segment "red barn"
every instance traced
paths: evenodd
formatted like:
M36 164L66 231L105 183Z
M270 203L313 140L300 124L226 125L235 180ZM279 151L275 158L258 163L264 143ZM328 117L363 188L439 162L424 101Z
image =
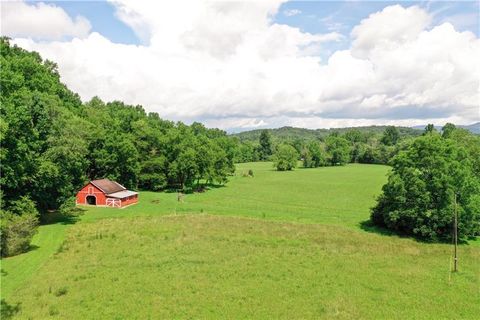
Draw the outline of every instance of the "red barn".
M78 192L76 196L76 204L85 205L106 206L111 207L122 208L138 202L138 193L128 190L123 186L116 182L106 179L92 180Z

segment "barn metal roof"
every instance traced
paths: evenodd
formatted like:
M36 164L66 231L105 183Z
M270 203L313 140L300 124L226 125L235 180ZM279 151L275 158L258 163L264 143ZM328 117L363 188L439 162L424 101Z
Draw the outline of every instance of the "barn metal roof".
M121 199L134 195L136 195L139 193L128 190L123 190L125 191L122 191L106 195L109 197Z
M126 190L126 188L116 182L112 181L108 179L102 179L98 180L94 180L90 182L106 194L116 193L117 192L121 191Z

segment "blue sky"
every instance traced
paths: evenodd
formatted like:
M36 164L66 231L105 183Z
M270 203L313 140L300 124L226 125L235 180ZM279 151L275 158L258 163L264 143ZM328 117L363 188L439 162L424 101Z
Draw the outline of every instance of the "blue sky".
M98 32L113 42L129 44L140 44L140 41L132 29L115 17L115 9L113 5L106 1L42 1L46 3L55 5L62 8L72 17L80 15L86 17L90 22L92 27L92 31ZM39 1L27 1L27 3L34 3Z

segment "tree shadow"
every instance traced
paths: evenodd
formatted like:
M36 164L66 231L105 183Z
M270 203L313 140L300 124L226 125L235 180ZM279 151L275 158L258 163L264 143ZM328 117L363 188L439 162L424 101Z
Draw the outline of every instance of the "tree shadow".
M410 234L403 233L399 231L392 230L376 225L370 220L366 220L359 223L359 227L366 232L379 234L385 236L393 236L401 238L410 239L414 240L421 243L433 243L452 244L452 241L447 239L427 239L423 238ZM458 245L469 245L468 240L458 239Z
M359 227L363 230L370 233L374 233L386 236L401 236L400 234L396 233L393 231L376 225L370 220L366 220L359 223Z
M204 185L206 186L207 190L212 189L226 188L228 186L225 184L215 184L212 183Z
M419 237L415 237L414 235L403 233L399 231L396 231L388 229L387 228L376 225L370 220L366 220L359 223L360 228L366 232L378 234L384 236L394 237L407 239L411 239L418 242L425 243L429 243L440 242L438 241L427 240Z
M25 252L29 252L34 251L40 248L39 246L30 244L30 245L27 251Z
M224 188L228 186L225 184L219 184L209 183L207 184L201 184L198 186L196 185L191 187L185 188L186 189L182 190L179 188L169 188L164 190L163 192L168 193L180 193L178 192L185 194L202 193L211 190L215 189Z
M14 304L16 305L11 305L6 302L5 299L1 299L1 301L0 314L2 319L10 319L14 317L20 310L21 308L21 304L19 303Z
M77 207L72 209L69 214L65 214L58 211L47 212L47 213L41 215L40 220L40 224L43 225L58 224L62 224L67 225L76 223L79 219L81 215L83 215L86 210L82 208Z

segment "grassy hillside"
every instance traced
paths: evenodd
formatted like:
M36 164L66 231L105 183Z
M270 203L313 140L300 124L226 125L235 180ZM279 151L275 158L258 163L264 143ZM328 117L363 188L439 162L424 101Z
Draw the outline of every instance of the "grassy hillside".
M421 319L456 318L473 319L480 310L478 300L480 247L464 245L460 247L460 272L453 275L448 273L452 246L441 244L429 244L373 232L360 225L369 217L369 210L386 179L387 166L355 165L314 169L298 169L292 172L275 172L270 163L249 163L238 166L237 174L226 187L215 188L204 193L186 195L183 203L178 203L176 193L141 193L139 204L125 209L89 208L77 223L71 224L54 224L42 227L35 239L36 248L26 254L2 260L2 297L14 318L33 319L53 317L75 319L102 318L321 318L357 319L362 318L416 318ZM242 172L253 168L255 178L242 177Z
M368 133L381 136L385 130L387 126L366 126L364 127L339 128L323 129L310 129L290 127L284 127L273 129L267 129L275 140L293 140L297 139L304 140L311 140L324 138L334 131L342 134L352 129L358 130L361 132ZM265 129L258 129L234 134L232 135L237 137L242 141L258 141L261 133ZM416 136L421 135L423 129L422 130L406 127L397 127L401 137L406 136Z

